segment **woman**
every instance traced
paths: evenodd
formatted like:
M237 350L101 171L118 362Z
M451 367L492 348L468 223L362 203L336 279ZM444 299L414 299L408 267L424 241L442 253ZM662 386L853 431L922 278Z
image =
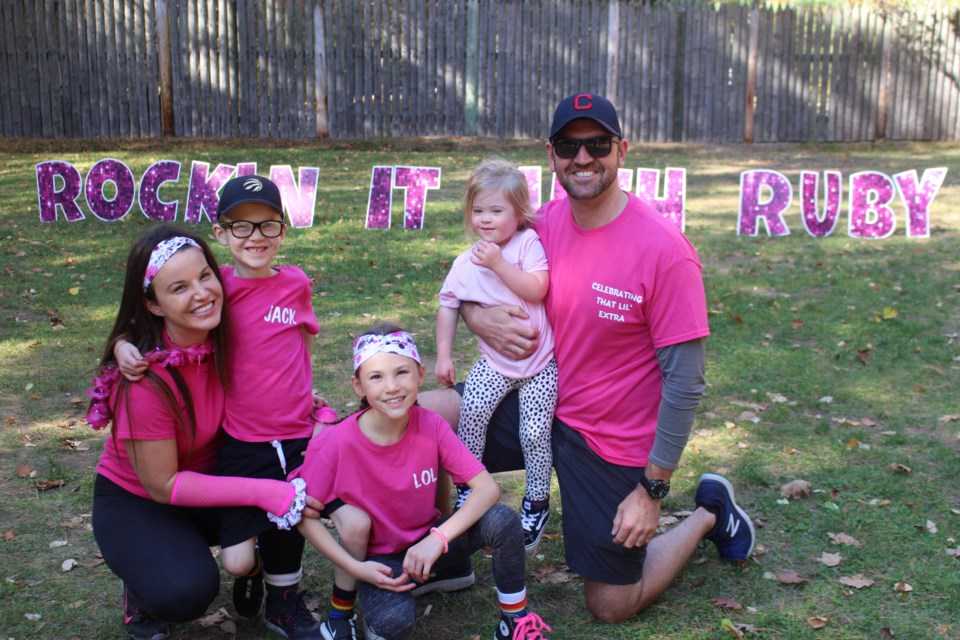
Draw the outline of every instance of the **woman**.
M303 488L287 482L210 475L221 442L226 362L223 285L215 258L202 239L180 229L164 225L147 231L130 250L120 308L101 360L102 372L88 392L92 399L87 419L95 429L113 424L96 472L92 528L106 564L124 581L124 627L133 638L165 638L171 622L189 621L202 615L219 592L220 571L208 548L218 543L218 510L195 507L260 506L284 529L297 523L305 504ZM132 342L151 363L143 379L131 383L118 374L112 348L120 337Z

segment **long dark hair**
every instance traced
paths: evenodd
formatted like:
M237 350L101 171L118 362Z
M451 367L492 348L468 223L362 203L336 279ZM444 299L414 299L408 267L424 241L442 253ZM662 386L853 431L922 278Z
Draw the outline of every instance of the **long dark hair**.
M101 367L117 364L113 349L120 339L130 342L143 354L165 347L163 337L164 319L151 313L147 307L147 301L156 302L156 296L152 282L145 292L143 282L152 252L160 242L176 236L188 238L200 245L208 264L222 287L223 282L215 256L202 238L191 232L169 225L161 225L150 229L133 244L127 258L124 286L115 322L107 340L101 360ZM196 432L196 420L192 398L182 378L175 368L168 368L169 372L186 405L186 416L181 412L171 389L160 377L149 371L144 378L160 395L181 429L192 440ZM225 295L222 300L220 325L209 332L213 343L215 368L222 387L227 387L227 351L226 347L227 323L227 301ZM117 383L119 387L115 403L123 402L129 407L129 382L121 375ZM116 438L115 420L111 431ZM116 405L111 410L116 416ZM129 416L135 411L128 411Z

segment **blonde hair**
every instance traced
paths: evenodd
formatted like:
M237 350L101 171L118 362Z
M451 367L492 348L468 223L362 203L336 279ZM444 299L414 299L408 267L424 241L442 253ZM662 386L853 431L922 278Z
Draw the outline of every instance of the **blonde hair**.
M463 205L464 209L464 225L467 238L472 238L472 211L474 202L479 192L495 188L505 194L508 201L518 216L518 230L522 231L534 225L537 220L537 215L530 203L529 191L525 177L514 164L501 157L491 157L483 160L470 175L467 183Z

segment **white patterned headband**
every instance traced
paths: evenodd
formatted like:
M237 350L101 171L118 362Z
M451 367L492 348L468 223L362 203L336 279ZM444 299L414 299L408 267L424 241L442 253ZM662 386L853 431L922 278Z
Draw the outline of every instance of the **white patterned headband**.
M381 352L391 353L409 357L415 360L418 364L421 363L420 357L412 335L405 331L397 331L386 335L372 334L362 335L355 340L354 347L354 372L358 369L365 361L374 355Z
M189 238L181 236L173 236L162 241L155 246L151 253L143 282L143 290L146 292L154 278L167 261L183 247L189 245L201 250L200 244Z

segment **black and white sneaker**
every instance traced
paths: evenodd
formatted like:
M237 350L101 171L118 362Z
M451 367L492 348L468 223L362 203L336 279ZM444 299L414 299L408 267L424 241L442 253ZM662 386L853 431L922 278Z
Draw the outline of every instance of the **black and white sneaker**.
M534 502L524 497L520 514L524 537L525 553L532 556L536 552L550 517L549 499Z
M438 591L443 592L450 592L465 589L473 585L476 579L471 560L469 557L455 564L436 571L427 581L412 590L411 594L415 597Z
M135 640L164 640L169 637L169 627L168 623L156 620L143 612L139 603L125 583L123 583L124 612L123 616L124 628L128 635Z

